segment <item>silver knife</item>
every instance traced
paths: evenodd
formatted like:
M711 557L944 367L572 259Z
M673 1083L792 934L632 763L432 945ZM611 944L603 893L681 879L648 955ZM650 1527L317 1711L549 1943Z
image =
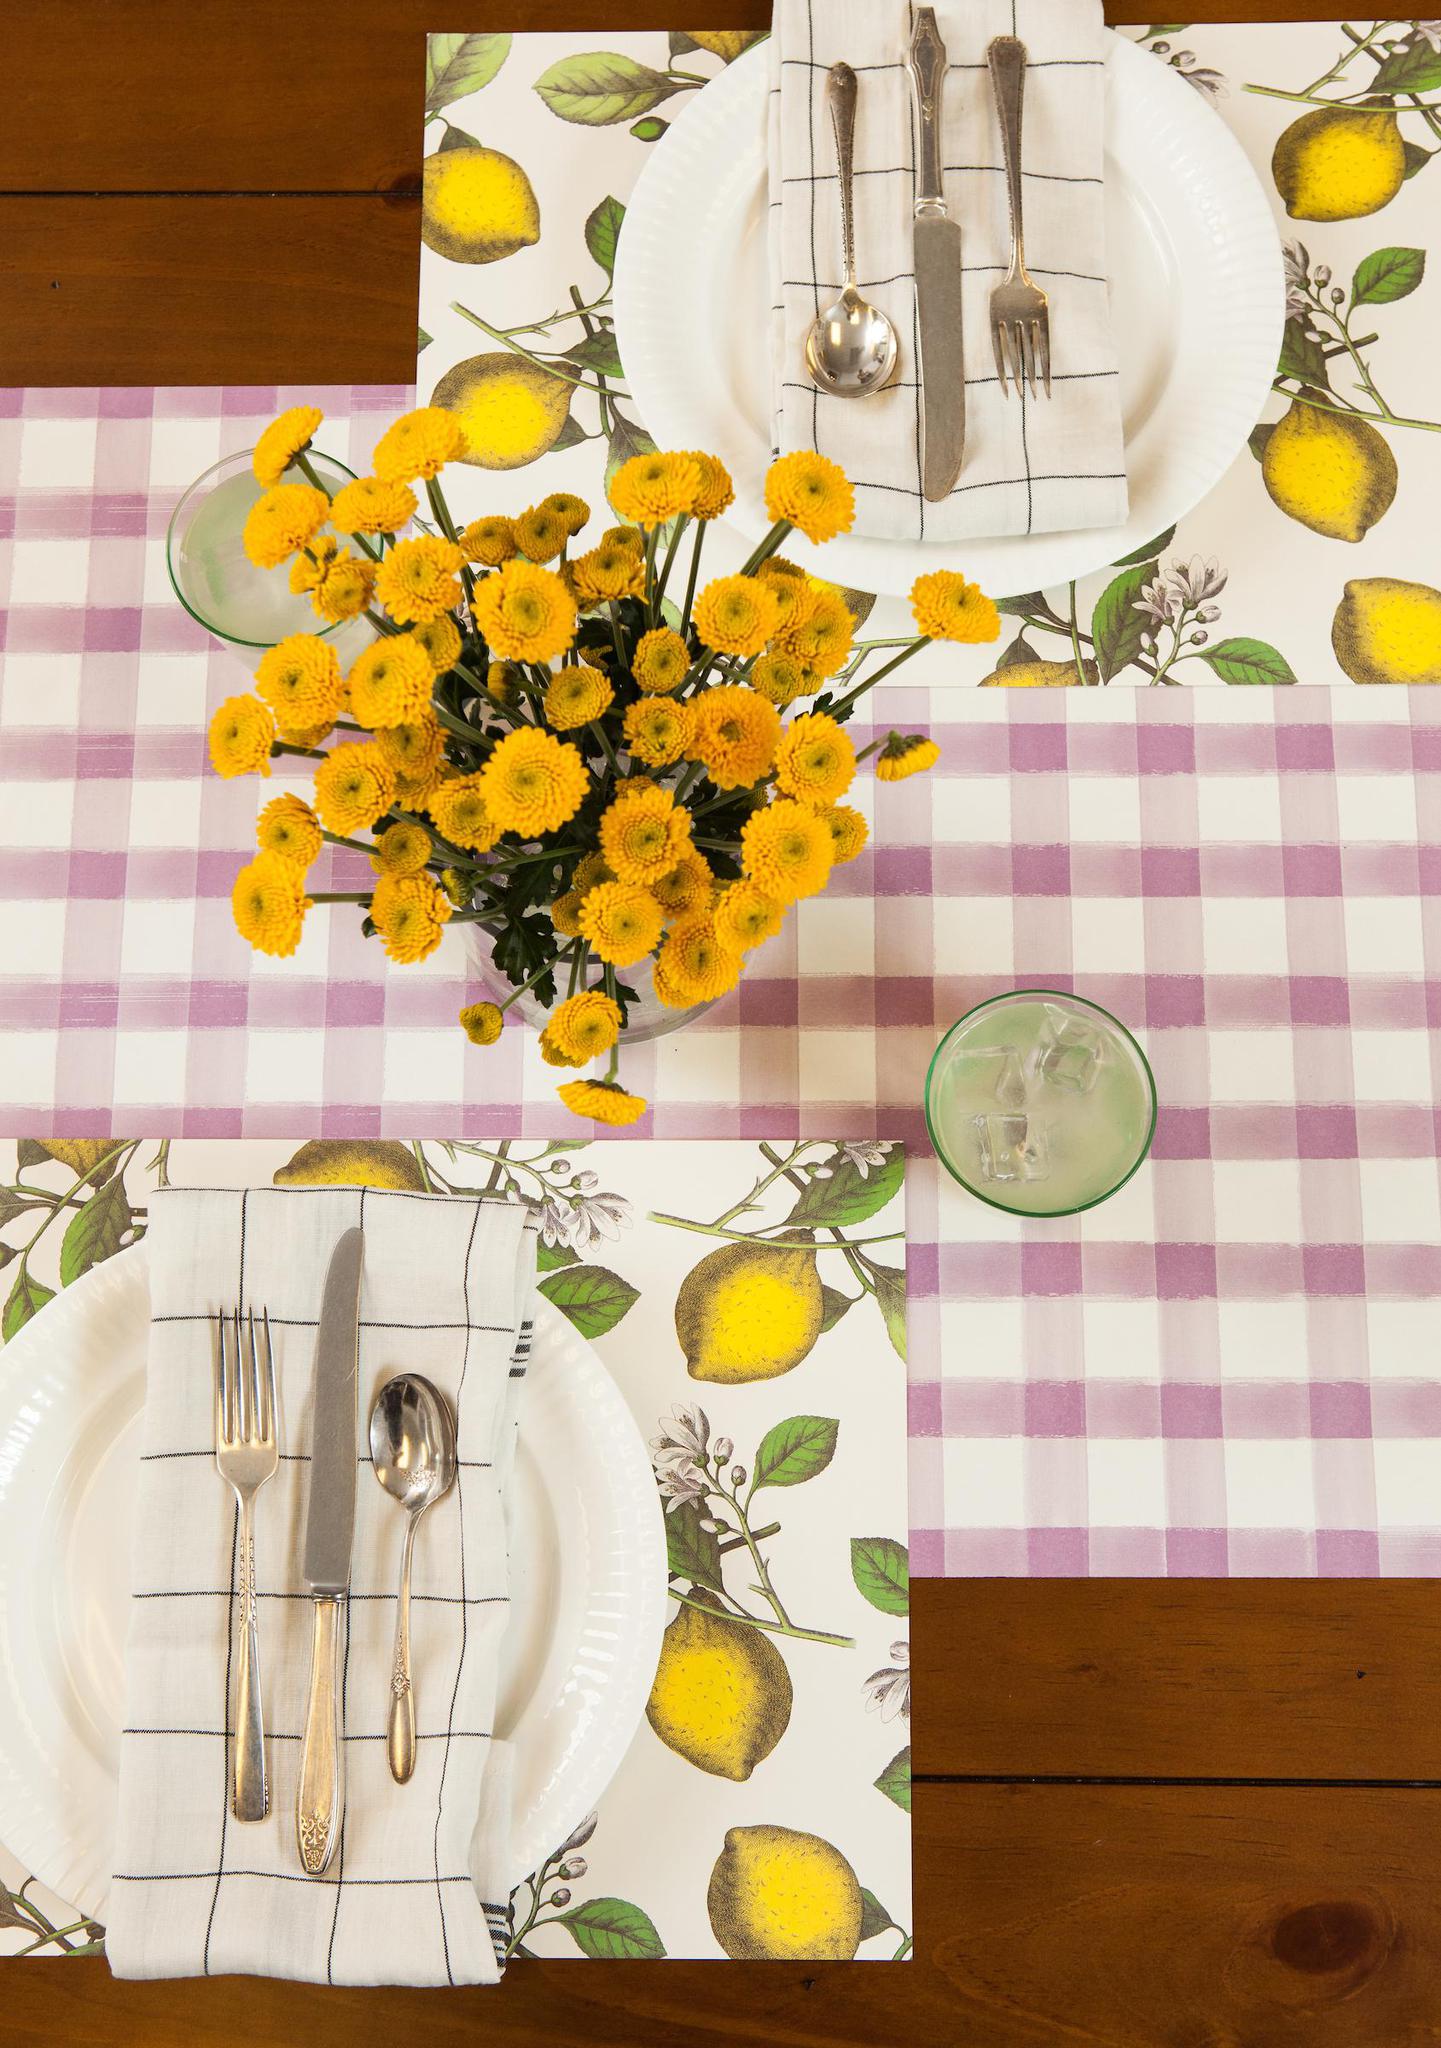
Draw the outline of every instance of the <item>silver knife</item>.
M339 1238L329 1263L316 1338L314 1414L302 1580L313 1601L313 1646L297 1802L297 1838L302 1869L311 1876L325 1872L339 1838L344 1802L343 1753L339 1678L340 1620L349 1584L356 1493L358 1325L363 1232L352 1227Z
M916 9L909 61L916 107L919 143L913 246L918 315L923 496L929 501L941 501L951 492L962 467L965 431L965 391L962 346L961 224L949 216L944 195L941 114L947 56L932 7Z

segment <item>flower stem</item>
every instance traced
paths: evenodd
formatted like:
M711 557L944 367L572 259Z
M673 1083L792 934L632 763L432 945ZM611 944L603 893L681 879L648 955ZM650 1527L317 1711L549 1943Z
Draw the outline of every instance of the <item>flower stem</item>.
M871 676L858 683L850 692L831 707L830 714L832 718L838 718L855 704L861 696L885 679L922 649L932 643L922 637L910 643L900 652Z
M700 559L706 532L706 521L697 521L682 618L682 637L688 632L697 588Z
M491 337L548 375L579 388L604 394L605 387L588 379L575 370L561 367L558 359L544 359L457 302L452 302L451 308Z
M668 1589L670 1598L714 1617L729 1620L741 1620L746 1625L774 1634L836 1647L854 1647L854 1639L841 1635L786 1625L747 1614L743 1615L683 1593L672 1585Z

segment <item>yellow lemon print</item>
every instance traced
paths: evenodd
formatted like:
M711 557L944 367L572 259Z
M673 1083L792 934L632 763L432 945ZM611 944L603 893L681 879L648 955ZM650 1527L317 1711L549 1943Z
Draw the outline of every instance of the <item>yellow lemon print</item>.
M755 29L745 29L719 31L687 30L688 38L699 47L721 58L727 63L731 62L762 37L766 31Z
M448 260L472 265L496 262L540 240L540 215L535 193L523 168L504 153L475 144L466 144L435 152L424 159L421 237L426 246Z
M1417 583L1388 578L1373 578L1348 582L1332 623L1332 645L1340 666L1355 684L1441 684L1441 590Z
M1389 444L1370 422L1345 416L1297 399L1266 437L1261 460L1262 477L1270 497L1285 514L1324 537L1357 543L1390 507L1397 488L1398 468Z
M732 1243L706 1255L687 1276L678 1293L675 1310L676 1329L692 1379L726 1383L742 1383L770 1379L791 1370L809 1354L819 1336L823 1312L822 1293L814 1248L781 1244Z
M851 1960L859 1947L862 1918L861 1890L851 1865L838 1850L818 1836L773 1825L730 1828L710 1879L707 1904L712 1930L727 1956L736 1960Z
M997 669L982 680L981 687L1040 688L1079 686L1083 681L1073 662L1034 660L1014 663ZM1094 663L1087 662L1085 680L1093 685L1099 682L1099 672Z
M494 471L516 469L534 462L554 445L567 422L573 384L506 351L495 351L464 360L445 373L434 390L432 402L459 414L467 434L468 450L462 461Z
M115 1154L122 1141L113 1138L68 1140L50 1139L35 1141L48 1156L68 1168L77 1178L92 1179L101 1163Z
M652 1729L666 1745L702 1771L743 1782L774 1749L789 1725L793 1696L790 1675L782 1657L763 1632L730 1617L682 1605L665 1632L661 1654L646 1711Z
M1276 186L1291 218L1328 222L1357 218L1374 213L1391 201L1399 190L1405 174L1404 144L1394 112L1387 110L1324 108L1305 113L1283 132L1273 150L1272 171Z
M284 1187L343 1185L417 1191L423 1191L426 1184L412 1150L397 1141L314 1140L303 1143L288 1163L275 1171L274 1184Z

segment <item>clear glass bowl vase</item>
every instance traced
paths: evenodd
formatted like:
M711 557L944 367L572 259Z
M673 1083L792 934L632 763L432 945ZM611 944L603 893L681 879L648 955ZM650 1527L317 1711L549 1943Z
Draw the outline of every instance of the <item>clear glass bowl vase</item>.
M650 1041L679 1031L714 1006L708 1002L681 1011L661 1004L654 991L651 961L649 957L633 967L617 971L620 980L635 991L638 1000L629 1007L629 1020L621 1040L622 1046ZM504 1002L515 993L512 983L493 961L493 935L478 923L467 923L465 930L469 964L493 1001ZM545 1026L551 1010L529 991L513 1003L510 1014L539 1030ZM566 988L563 975L558 978L561 998Z

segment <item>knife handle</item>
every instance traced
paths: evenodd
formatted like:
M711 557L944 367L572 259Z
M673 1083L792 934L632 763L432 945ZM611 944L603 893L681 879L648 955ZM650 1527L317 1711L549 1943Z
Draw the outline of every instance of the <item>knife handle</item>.
M318 1876L326 1870L340 1835L344 1793L338 1674L341 1601L333 1597L317 1597L314 1601L312 1656L297 1805L297 1836L301 1865L307 1875Z
M943 172L941 110L947 59L946 49L938 29L933 7L917 8L915 26L908 56L917 112L919 143L916 197L916 211L945 211Z

